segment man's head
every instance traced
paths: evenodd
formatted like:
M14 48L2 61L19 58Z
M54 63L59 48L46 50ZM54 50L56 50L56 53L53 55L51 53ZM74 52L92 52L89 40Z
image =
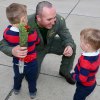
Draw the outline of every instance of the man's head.
M38 23L40 27L45 27L43 28L51 29L54 24L55 24L56 18L56 10L52 5L50 2L46 1L41 1L43 2L39 2L37 5L36 10L36 18Z
M24 5L16 3L13 3L9 5L6 9L6 14L8 19L11 24L19 24L21 22L25 23L26 25L27 21L27 12L26 7L27 9L26 5Z
M100 30L91 28L86 28L88 29L83 29L80 34L81 43L81 47L84 51L88 51L91 50L95 51L99 49L100 49Z

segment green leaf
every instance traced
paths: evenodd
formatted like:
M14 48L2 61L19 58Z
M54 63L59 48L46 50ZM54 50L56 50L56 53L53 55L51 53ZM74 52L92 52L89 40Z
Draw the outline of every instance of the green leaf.
M28 36L29 32L27 32L27 29L26 29L24 24L20 23L18 26L19 30L19 35L20 39L19 43L21 47L27 47L28 43Z

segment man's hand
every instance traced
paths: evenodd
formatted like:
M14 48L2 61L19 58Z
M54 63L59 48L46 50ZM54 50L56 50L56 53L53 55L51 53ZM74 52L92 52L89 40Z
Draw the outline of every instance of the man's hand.
M12 49L12 55L16 57L23 58L27 56L27 50L28 52L27 47L20 47L19 45L15 47Z
M73 52L73 50L71 46L67 46L64 50L63 55L68 56L68 57L72 56Z

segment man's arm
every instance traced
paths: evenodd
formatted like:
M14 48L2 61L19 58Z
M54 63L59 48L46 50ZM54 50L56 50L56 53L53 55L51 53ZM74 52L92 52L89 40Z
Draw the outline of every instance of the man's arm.
M10 47L7 42L3 39L0 41L0 51L1 51L5 54L12 57L12 51L13 47Z
M66 23L64 18L58 15L57 17L58 21L58 34L62 40L63 41L62 44L64 47L71 46L74 51L76 50L76 46L73 39L71 34L70 34L69 30L66 26Z
M19 45L14 47L9 46L7 42L3 39L3 40L0 41L0 51L1 51L5 54L11 57L13 56L21 58L23 58L27 56L27 47L20 47Z

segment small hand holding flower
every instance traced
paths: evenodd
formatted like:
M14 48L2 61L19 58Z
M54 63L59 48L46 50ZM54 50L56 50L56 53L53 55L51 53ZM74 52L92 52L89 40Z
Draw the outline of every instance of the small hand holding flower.
M22 23L21 22L18 26L19 30L19 43L21 47L27 47L28 43L27 40L28 42L28 33L29 35L28 29L30 28L27 24L26 26ZM24 65L25 67L24 62L24 58L20 58L19 61L19 65L18 63L19 68L19 72L22 74L24 69Z

